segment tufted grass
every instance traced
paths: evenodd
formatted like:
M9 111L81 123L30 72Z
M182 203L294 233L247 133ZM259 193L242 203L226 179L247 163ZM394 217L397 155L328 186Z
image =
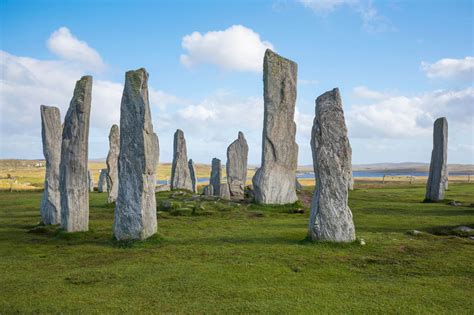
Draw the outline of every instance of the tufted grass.
M290 206L265 206L218 201L192 201L187 194L170 198L171 192L157 193L159 234L144 242L118 242L112 239L113 205L106 205L106 194L91 193L90 232L66 234L55 227L38 226L41 192L0 192L0 314L22 313L78 313L91 314L114 313L332 313L473 314L474 307L474 241L452 235L434 235L427 232L448 230L456 225L474 225L474 184L451 184L446 199L461 201L464 206L454 207L443 203L422 203L425 188L419 185L361 186L349 195L359 239L364 239L367 245L362 247L358 242L347 244L313 243L305 241L308 218L308 201L311 195L309 188L301 194L302 203ZM426 232L419 236L408 236L405 231L414 229ZM304 214L288 213L296 207L306 209ZM165 200L171 200L171 209L167 206Z

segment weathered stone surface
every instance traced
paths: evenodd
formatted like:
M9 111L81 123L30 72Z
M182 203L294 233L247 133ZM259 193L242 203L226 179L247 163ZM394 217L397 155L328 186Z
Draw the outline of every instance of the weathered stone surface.
M284 58L267 49L264 59L264 70L263 74L264 86L264 122L262 144L262 161L261 166L255 174L252 180L255 194L255 199L258 203L271 204L283 204L292 203L297 200L295 185L298 151L298 146L295 141L296 126L294 119L297 78L297 64L290 60Z
M188 164L186 141L182 130L178 129L174 134L173 157L172 169L171 176L171 189L180 189L193 190L192 181Z
M107 169L101 169L100 176L99 174L98 188L98 192L100 193L109 191L108 190L108 178Z
M302 191L303 187L302 186L298 180L298 178L295 178L295 187L296 191Z
M226 183L220 185L219 198L226 200L230 200L231 198L231 196L229 187L230 186Z
M158 163L157 144L157 138L153 131L148 94L148 74L144 68L136 70L126 72L125 84L121 104L120 131L120 150L118 162L119 189L116 204L114 225L113 229L115 238L119 240L132 239L145 239L157 232L157 224L155 190L155 171Z
M42 134L43 152L46 162L46 170L44 186L44 191L41 203L40 210L42 220L45 225L56 224L60 224L61 208L59 185L59 171L61 155L62 128L59 108L41 105L40 112L41 112Z
M61 217L61 227L68 232L87 231L89 222L89 196L88 173L88 144L91 104L92 80L92 76L83 76L76 84L73 97L65 117L62 138L60 170Z
M314 169L316 180L316 189L313 196L309 226L309 239L318 240L340 242L349 242L355 240L355 229L351 211L348 205L348 190L350 178L351 160L350 147L339 90L337 88L320 95L316 101L316 113L313 125L311 143Z
M444 199L445 190L447 189L448 178L447 167L447 154L448 132L448 124L446 118L442 117L437 119L434 124L433 137L433 146L429 174L427 183L425 199L429 201L439 201Z
M192 159L189 159L188 164L190 175L192 187L192 192L195 193L197 192L197 180L196 176L195 167L194 163Z
M210 180L210 184L213 188L213 194L216 196L220 196L221 176L221 163L220 159L214 158L212 160L212 164Z
M212 196L214 195L213 186L211 185L207 185L203 187L203 195L208 196Z
M93 192L94 190L94 183L92 174L90 170L86 171L88 172L87 176L88 184L88 188L90 192Z
M110 128L109 139L109 150L106 161L107 167L108 183L109 183L107 191L108 193L108 203L115 202L118 194L118 158L120 150L120 131L118 126L115 124Z
M163 184L161 185L157 185L155 189L155 192L157 192L170 191L171 189L170 185L168 184Z
M227 149L227 161L226 165L227 181L229 188L231 196L238 199L244 199L244 191L247 175L248 146L245 138L243 133L239 131L238 135L238 139L233 142Z

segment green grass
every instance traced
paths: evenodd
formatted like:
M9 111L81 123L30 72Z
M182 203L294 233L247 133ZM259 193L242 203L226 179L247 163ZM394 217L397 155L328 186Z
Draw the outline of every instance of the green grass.
M461 201L463 206L455 207L442 203L422 203L425 188L417 185L358 189L350 193L350 206L353 211L358 238L366 241L367 245L351 244L313 243L305 241L309 213L307 205L279 206L268 207L250 204L238 205L232 202L192 201L186 196L170 198L170 193L157 193L158 204L159 234L144 242L117 242L112 239L113 205L106 205L106 194L91 193L90 232L67 234L54 227L38 227L41 192L0 192L0 314L23 313L307 313L374 313L473 314L474 307L474 240L448 235L434 235L427 233L417 236L406 235L406 231L415 229L426 232L448 229L457 225L474 225L474 184L451 184L446 199ZM294 207L307 209L304 214L289 214ZM170 199L171 208L163 207L163 201Z

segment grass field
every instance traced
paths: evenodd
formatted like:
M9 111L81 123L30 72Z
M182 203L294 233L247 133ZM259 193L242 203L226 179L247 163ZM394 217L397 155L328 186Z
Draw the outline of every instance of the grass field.
M302 192L300 205L274 207L218 201L192 201L187 195L170 198L171 192L158 193L159 235L143 242L116 242L112 238L113 206L106 204L106 194L92 193L90 197L90 232L66 234L53 227L38 227L41 192L0 192L0 314L21 313L241 313L372 313L473 314L474 307L474 240L448 235L449 227L474 224L474 184L451 184L446 198L462 202L463 206L456 207L441 203L422 203L425 188L421 185L358 185L350 195L350 205L353 211L358 237L367 243L364 247L357 242L349 244L311 243L305 241L308 218L308 202L311 196L310 188ZM407 231L414 229L426 232L419 236L407 235ZM304 214L288 213L296 207L307 209ZM164 207L164 199L172 200L172 208Z

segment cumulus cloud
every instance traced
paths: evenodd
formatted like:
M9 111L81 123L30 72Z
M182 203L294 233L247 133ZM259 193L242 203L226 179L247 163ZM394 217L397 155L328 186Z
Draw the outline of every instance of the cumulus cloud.
M61 27L52 33L47 42L47 46L51 52L65 60L77 62L84 66L89 70L100 71L104 69L105 65L99 53L88 45L85 41L81 41L73 35L67 27Z
M348 7L358 13L362 21L364 30L370 33L376 33L388 31L396 31L396 29L388 18L380 14L373 4L371 0L297 0L298 3L311 10L319 16L326 16L340 7Z
M353 93L355 97L363 99L367 99L378 100L386 98L388 96L384 93L373 90L370 90L370 89L364 86L358 86L353 88Z
M362 138L411 138L431 134L434 120L439 117L447 117L449 122L455 125L455 128L464 130L471 133L474 116L473 106L474 100L474 88L470 87L469 88L458 90L440 90L428 92L414 96L389 96L379 99L375 99L375 103L362 105L354 104L349 110L346 115L351 134L352 136Z
M421 70L425 73L428 78L433 79L444 79L467 80L474 80L474 57L468 56L463 59L456 59L446 58L439 60L435 63L421 62Z
M242 71L261 72L262 68L264 53L267 48L273 49L273 45L270 42L261 40L260 35L252 30L241 25L234 25L222 31L211 31L204 34L197 32L187 35L182 38L182 47L187 53L180 56L181 63L185 66L189 68L199 64L212 64L217 66L226 70Z

